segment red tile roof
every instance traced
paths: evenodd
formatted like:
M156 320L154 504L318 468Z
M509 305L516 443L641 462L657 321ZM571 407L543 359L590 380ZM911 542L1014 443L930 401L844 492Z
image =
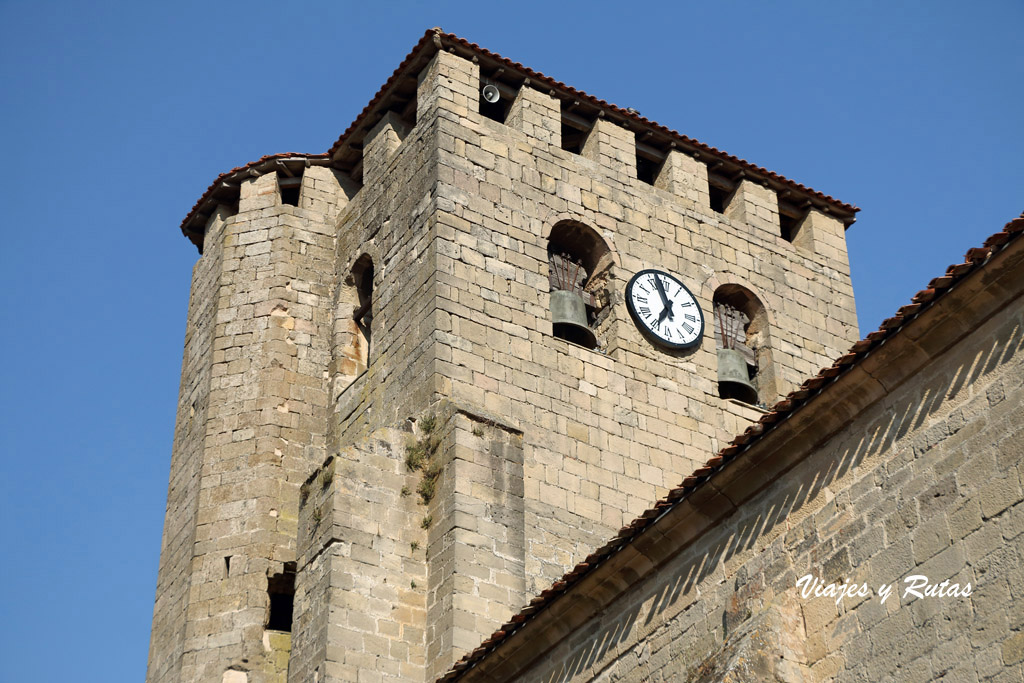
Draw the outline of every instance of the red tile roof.
M641 116L635 112L597 98L468 41L453 34L435 28L427 31L363 110L325 154L287 153L267 156L219 175L194 205L181 224L181 231L201 248L201 232L206 216L215 208L214 193L225 182L234 182L251 169L269 161L300 157L323 160L329 163L360 130L369 129L375 122L375 113L379 113L389 95L394 92L410 65L425 61L442 49L458 51L501 65L508 71L517 73L535 83L542 83L556 93L586 103L621 120L628 120L650 131L655 131L685 149L737 167L749 176L772 182L807 198L813 197L845 217L846 223L851 223L858 208L737 157L684 135Z
M981 247L968 250L963 263L950 265L945 275L934 279L913 297L911 304L901 307L895 316L886 320L879 329L854 344L848 353L804 382L801 387L774 405L772 409L694 472L649 509L619 531L613 539L589 555L495 632L478 647L459 660L439 681L449 682L455 680L485 657L533 617L648 528L658 518L684 499L694 490L727 466L790 414L813 402L825 386L856 365L874 348L900 331L906 323L929 307L966 276L983 268L993 255L1024 233L1024 212L1019 217L1007 223L1003 230L990 236Z

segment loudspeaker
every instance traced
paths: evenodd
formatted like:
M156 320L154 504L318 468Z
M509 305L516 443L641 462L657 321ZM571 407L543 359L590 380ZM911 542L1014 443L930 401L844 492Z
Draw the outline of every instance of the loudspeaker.
M497 102L500 98L500 93L497 87L491 84L485 85L482 90L482 94L485 101L492 104Z

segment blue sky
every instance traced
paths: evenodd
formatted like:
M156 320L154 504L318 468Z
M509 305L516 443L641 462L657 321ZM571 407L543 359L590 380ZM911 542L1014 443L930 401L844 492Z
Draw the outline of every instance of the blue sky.
M1024 208L1024 54L1018 46L1024 3L883 2L523 3L247 3L0 2L0 70L4 219L0 276L5 290L3 352L9 363L0 397L3 468L0 484L7 593L2 603L0 681L38 681L138 681L144 677L170 457L190 273L198 253L177 229L182 218L217 174L271 152L324 152L361 110L426 29L437 25L532 68L859 207L861 219L847 232L862 335L870 331L919 289Z

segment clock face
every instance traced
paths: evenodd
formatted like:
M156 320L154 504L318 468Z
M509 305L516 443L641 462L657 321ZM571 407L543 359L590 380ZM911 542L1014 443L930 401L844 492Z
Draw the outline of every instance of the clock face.
M628 283L626 289L627 308L640 329L655 342L670 348L686 348L698 344L703 337L704 321L700 307L693 295L678 279L660 270L646 269L635 274Z

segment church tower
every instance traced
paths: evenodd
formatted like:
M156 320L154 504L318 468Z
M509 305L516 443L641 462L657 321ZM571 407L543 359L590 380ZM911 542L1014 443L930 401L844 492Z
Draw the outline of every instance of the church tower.
M649 121L437 29L427 32L352 125L325 154L269 156L219 176L187 216L181 229L202 253L194 268L147 680L236 682L433 681L539 593L705 461L770 406L858 339L844 231L854 220L856 208Z

